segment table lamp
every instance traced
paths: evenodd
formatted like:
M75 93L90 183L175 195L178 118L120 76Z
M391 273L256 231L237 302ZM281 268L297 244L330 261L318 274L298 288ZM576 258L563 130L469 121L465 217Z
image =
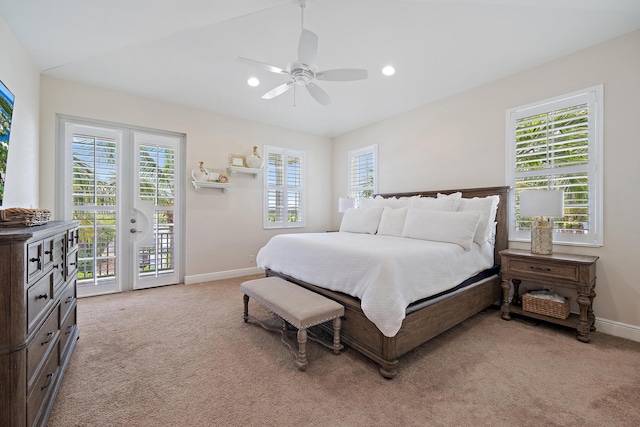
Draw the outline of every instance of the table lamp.
M520 193L520 217L539 217L532 222L531 231L531 253L536 254L551 255L553 250L552 225L550 217L564 217L564 198L562 190L525 190Z
M351 208L355 208L357 203L357 199L351 198L339 198L339 202L338 209L340 213L344 213L347 209Z

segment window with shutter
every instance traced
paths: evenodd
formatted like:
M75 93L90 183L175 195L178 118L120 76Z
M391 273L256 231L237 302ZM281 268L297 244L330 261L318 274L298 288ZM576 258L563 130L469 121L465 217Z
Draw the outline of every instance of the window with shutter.
M304 208L304 152L275 147L265 146L266 172L264 176L265 193L264 202L264 228L305 227Z
M554 219L554 243L601 246L603 241L602 228L602 85L578 92L507 111L507 145L508 159L507 180L514 189L511 193L510 240L529 241L532 218L520 217L519 196L522 190L539 189L560 189L564 191L564 217Z
M348 197L357 199L372 197L377 191L377 145L370 146L348 152L348 174L349 180Z

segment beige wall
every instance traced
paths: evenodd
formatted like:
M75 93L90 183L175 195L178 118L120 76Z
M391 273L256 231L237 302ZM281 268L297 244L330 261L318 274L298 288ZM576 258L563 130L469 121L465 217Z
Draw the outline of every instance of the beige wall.
M250 154L253 146L271 145L304 150L307 169L307 227L296 231L324 231L329 227L331 219L331 187L325 184L331 169L331 141L327 138L287 130L232 118L199 110L45 77L41 78L40 164L40 200L42 205L53 207L55 190L55 132L56 114L61 114L182 133L186 135L186 176L202 160L207 167L224 169L228 166L228 154ZM189 180L186 186L186 271L187 281L205 280L232 271L255 268L255 263L249 263L249 256L255 254L276 231L265 231L262 227L262 180L244 174L231 176L232 188L226 194L218 189L202 189L196 193Z
M636 169L640 156L640 31L491 83L341 136L334 139L334 194L346 195L346 151L375 143L379 144L379 192L386 192L505 185L505 110L604 83L604 246L600 248L557 246L554 251L598 255L595 313L600 318L599 329L640 339L640 275L634 267L639 258L640 229L637 225L640 208L640 179ZM512 242L510 246L528 248L526 244ZM339 223L339 216L334 214L334 227Z
M7 169L6 184L2 207L29 207L38 208L38 167L39 87L39 72L13 35L3 18L0 15L0 50L3 58L0 62L0 79L15 96L15 101L10 140Z

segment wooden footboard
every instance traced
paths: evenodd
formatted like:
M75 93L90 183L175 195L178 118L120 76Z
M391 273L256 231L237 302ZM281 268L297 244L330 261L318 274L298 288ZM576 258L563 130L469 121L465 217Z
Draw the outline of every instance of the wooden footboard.
M292 282L339 302L346 308L342 322L341 339L343 343L358 351L378 364L383 377L390 379L397 375L398 358L408 352L500 300L501 294L500 280L498 276L488 279L483 283L407 315L398 333L393 337L386 337L378 329L363 313L358 299L345 294L324 289L267 269L266 276L276 276ZM325 325L326 332L332 332L329 325Z

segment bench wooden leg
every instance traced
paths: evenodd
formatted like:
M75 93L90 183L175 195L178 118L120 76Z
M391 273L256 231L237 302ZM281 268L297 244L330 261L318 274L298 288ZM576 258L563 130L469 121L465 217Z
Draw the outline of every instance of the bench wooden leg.
M343 348L343 347L340 342L341 319L342 318L338 317L333 320L333 350L335 354L339 354L341 349Z
M307 334L307 329L302 328L297 331L298 347L298 358L296 364L301 371L305 370L308 363L307 358L306 352Z
M249 296L245 294L243 295L244 303L244 309L243 318L245 323L247 323L249 318L248 314Z

